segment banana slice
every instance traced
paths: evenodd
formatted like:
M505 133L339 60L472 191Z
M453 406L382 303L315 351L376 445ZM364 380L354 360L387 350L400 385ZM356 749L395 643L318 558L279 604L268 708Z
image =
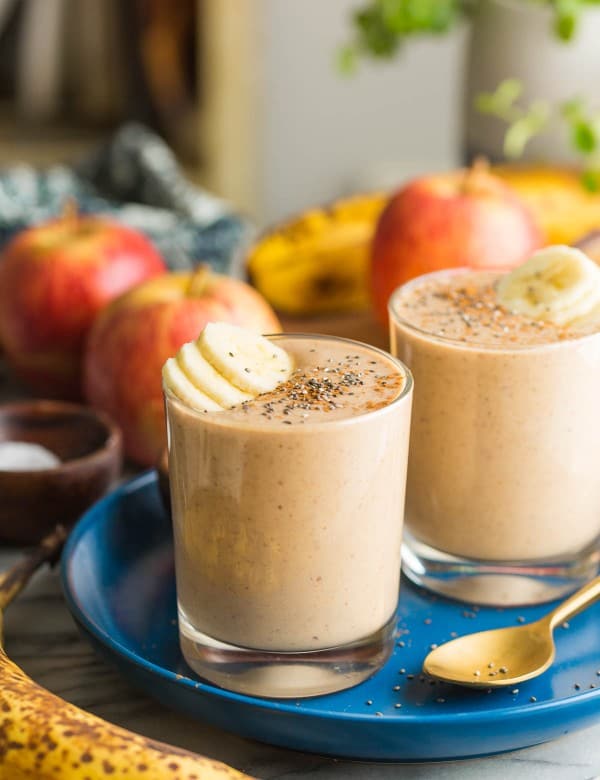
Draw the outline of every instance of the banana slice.
M182 401L193 408L202 411L220 411L224 408L197 387L190 380L182 370L176 358L169 358L164 365L162 372L165 385Z
M499 280L497 292L499 302L507 309L534 319L545 320L561 325L565 325L575 320L580 321L600 305L600 268L580 250L566 246L558 245L545 248L535 253L523 264Z
M224 323L208 323L196 343L202 354L215 370L238 389L255 396L272 390L289 377L293 369L292 359L285 351L267 339L237 326Z
M203 357L196 342L190 342L182 346L177 355L177 360L181 369L192 383L221 406L227 408L251 399L252 395L244 392L233 385L214 368L210 362Z

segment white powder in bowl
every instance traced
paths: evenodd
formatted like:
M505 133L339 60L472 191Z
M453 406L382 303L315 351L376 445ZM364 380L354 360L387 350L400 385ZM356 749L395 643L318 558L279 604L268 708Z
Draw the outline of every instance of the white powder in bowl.
M0 471L36 471L55 468L60 465L61 461L55 454L46 448L38 444L27 442L15 441L0 442Z

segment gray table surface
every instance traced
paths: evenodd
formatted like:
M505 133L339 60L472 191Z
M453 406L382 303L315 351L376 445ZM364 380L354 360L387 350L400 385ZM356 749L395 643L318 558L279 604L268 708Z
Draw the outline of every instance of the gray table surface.
M85 640L80 636L63 600L57 571L45 569L37 573L28 587L7 611L5 626L6 647L9 654L37 682L67 700L110 721L137 732L222 760L261 780L287 779L304 780L389 780L395 779L418 780L429 778L436 780L589 780L600 777L600 711L597 725L546 744L490 758L467 761L423 764L369 764L340 761L288 751L249 741L171 711L133 688L115 670L98 658ZM10 385L0 363L0 401L21 393ZM18 559L19 551L0 547L0 570Z

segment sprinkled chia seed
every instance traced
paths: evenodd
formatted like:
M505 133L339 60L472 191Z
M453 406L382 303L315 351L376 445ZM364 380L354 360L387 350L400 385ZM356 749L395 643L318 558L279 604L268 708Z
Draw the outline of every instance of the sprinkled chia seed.
M399 685L395 685L392 690L394 691L398 691L401 690L401 686Z
M598 329L592 324L576 328L530 318L523 314L511 311L499 304L496 289L497 275L494 271L474 273L449 277L443 275L425 280L420 284L411 284L410 292L396 299L396 311L401 319L427 332L469 343L496 345L516 341L533 344L540 344L556 342Z
M369 699L370 700L366 700L365 704L368 706L371 706L373 704L373 700Z
M317 349L305 344L304 358L300 357L297 368L272 391L259 395L255 398L232 407L231 411L235 414L237 409L247 417L250 411L274 422L281 422L284 416L294 423L309 418L320 421L325 413L335 412L335 417L351 417L384 407L398 396L404 384L404 377L383 359L374 360L371 354L351 355L340 359L338 351L332 353L336 356L316 360L307 356L307 352L318 353ZM243 370L252 374L251 366ZM281 368L282 373L287 373L287 369Z
M402 707L402 703L396 703L395 702L394 706L397 710L398 709Z

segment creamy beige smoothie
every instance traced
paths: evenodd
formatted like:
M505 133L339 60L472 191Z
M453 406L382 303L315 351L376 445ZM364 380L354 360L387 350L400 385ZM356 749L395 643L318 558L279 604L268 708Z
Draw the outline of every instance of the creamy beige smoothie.
M512 311L498 302L498 273L460 270L439 272L418 278L395 292L390 302L392 351L410 367L417 387L413 412L407 488L406 525L415 539L441 551L468 558L496 561L518 560L529 561L573 554L593 542L600 533L600 322L593 318L574 324L559 324ZM528 304L539 304L530 288L524 289Z
M272 651L309 651L345 645L375 633L394 616L398 598L401 538L412 387L412 380L401 364L381 351L351 341L315 336L279 336L270 338L291 355L295 368L290 378L274 390L220 412L201 412L191 409L167 391L167 403L178 597L182 622L211 637L236 646Z

